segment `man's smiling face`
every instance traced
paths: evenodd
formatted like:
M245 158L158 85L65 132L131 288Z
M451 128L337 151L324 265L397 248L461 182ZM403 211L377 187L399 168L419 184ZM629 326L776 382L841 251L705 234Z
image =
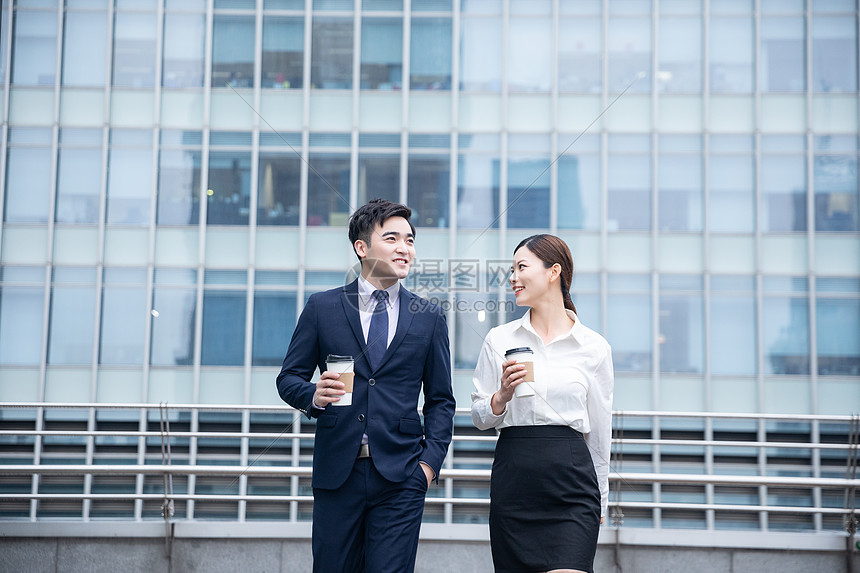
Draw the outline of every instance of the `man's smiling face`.
M362 275L368 280L386 288L408 275L415 258L414 236L410 224L404 217L394 216L375 226L369 244L362 240L357 240L354 246L357 253L362 259Z

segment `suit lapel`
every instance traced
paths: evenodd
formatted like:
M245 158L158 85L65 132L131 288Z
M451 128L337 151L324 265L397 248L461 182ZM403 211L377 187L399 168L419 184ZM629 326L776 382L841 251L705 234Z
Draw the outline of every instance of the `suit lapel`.
M359 311L358 288L357 280L343 287L343 295L341 299L345 315L352 331L361 349L362 357L366 352L366 345L361 324Z
M411 325L413 318L412 305L410 304L414 295L401 286L399 293L399 312L397 328L395 335L391 343L388 347L381 362L376 370L378 370L388 362L404 339Z

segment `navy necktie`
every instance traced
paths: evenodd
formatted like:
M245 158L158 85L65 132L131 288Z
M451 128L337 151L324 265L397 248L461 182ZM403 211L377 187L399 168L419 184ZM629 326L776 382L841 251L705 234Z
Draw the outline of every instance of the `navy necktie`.
M376 306L373 312L368 333L367 342L367 357L372 369L378 368L387 349L389 321L387 307L388 292L383 290L375 290L372 295L377 302Z

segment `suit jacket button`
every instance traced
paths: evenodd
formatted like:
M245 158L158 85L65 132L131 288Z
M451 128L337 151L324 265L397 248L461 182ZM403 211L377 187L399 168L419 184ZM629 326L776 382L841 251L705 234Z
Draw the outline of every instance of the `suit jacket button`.
M370 386L374 386L375 384L376 383L374 378L370 378L368 382Z
M363 422L365 419L365 415L363 414L359 414L358 419L359 422Z

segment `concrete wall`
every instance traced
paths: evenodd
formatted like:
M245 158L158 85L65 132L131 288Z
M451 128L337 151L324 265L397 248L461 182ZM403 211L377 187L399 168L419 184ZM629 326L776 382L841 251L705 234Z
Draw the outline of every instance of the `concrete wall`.
M164 540L156 538L66 538L0 537L0 573L108 573L127 572L166 573L306 573L311 571L311 553L309 540L245 539L174 539L171 559L165 556ZM620 546L619 561L624 573L665 573L670 572L733 573L848 572L844 552L825 551L757 550L753 549ZM427 541L419 545L416 573L493 573L488 542L477 541ZM622 573L615 565L615 546L599 545L595 573ZM853 573L860 573L860 556L856 556Z

